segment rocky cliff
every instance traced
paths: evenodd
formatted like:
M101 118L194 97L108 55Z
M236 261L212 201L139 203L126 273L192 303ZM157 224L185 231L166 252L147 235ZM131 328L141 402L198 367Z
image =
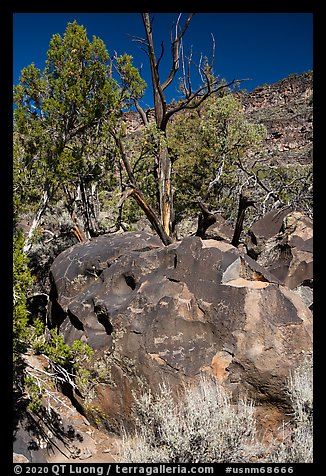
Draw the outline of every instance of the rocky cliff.
M288 163L295 161L306 164L312 161L313 127L313 71L292 75L276 83L255 88L252 92L239 94L248 119L265 125L268 131L268 135L264 152L272 163Z
M271 165L286 164L295 161L302 164L306 164L312 162L313 140L313 71L309 71L302 74L294 74L273 84L257 87L251 92L240 91L236 93L243 105L245 113L250 121L264 124L268 131L265 147L262 154ZM138 112L127 112L124 117L128 130L130 134L138 133L143 126ZM154 119L154 111L150 109L145 112L150 119Z

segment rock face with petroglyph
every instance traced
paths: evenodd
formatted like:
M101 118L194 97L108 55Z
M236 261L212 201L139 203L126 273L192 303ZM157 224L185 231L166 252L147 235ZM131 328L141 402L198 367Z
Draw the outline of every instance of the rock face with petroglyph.
M312 350L312 319L311 312L296 293L281 285L277 278L249 257L225 242L191 237L164 247L157 238L145 232L97 237L84 244L75 245L58 256L51 268L52 290L50 316L52 323L58 325L68 343L80 338L94 348L97 361L104 361L110 380L97 386L93 403L108 415L113 426L129 413L132 401L132 391L148 384L154 391L162 380L166 380L176 389L184 379L196 379L202 371L212 374L236 395L246 394L261 403L286 405L286 394L282 387L290 371L299 359L302 352Z

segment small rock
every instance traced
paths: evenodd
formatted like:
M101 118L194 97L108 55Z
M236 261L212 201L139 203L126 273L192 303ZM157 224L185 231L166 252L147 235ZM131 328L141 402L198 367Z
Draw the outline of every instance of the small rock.
M30 460L25 456L21 454L13 453L13 463L30 463Z

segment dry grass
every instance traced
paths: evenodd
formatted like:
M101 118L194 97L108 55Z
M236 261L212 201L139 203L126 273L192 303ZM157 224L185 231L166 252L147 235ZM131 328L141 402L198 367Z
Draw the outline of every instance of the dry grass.
M288 392L291 400L293 412L290 428L285 428L283 441L273 449L269 458L269 462L298 463L313 463L313 363L312 354L308 354L303 358L301 363L290 376L288 383Z
M256 434L254 414L254 409L251 403L242 400L236 405L232 404L230 396L224 392L216 382L206 377L202 377L198 385L185 387L184 397L181 401L176 402L169 387L165 384L161 385L159 391L155 396L150 392L144 394L136 400L135 412L136 416L136 431L132 438L125 434L122 447L122 453L123 461L132 463L141 462L155 463L160 462L193 462L246 462L261 449L255 438Z
M301 364L291 375L288 381L288 391L293 409L292 422L284 428L282 442L275 442L267 448L258 441L253 403L240 399L237 404L232 403L231 398L214 380L203 376L196 386L185 385L183 398L177 401L168 385L162 384L155 395L150 391L135 399L135 432L131 434L125 431L120 450L122 461L127 463L188 463L210 463L217 462L238 463L258 461L269 463L276 462L289 463L300 462L307 463L312 462L313 435L312 416L313 405L312 382L312 356L307 355Z

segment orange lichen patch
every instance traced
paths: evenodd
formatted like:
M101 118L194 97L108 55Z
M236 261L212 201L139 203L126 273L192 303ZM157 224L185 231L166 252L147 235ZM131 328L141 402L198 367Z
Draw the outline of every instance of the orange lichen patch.
M149 353L149 356L160 365L166 365L166 362L158 355L160 354Z
M214 356L211 363L212 372L213 374L220 383L223 383L227 378L229 373L227 369L231 362L232 362L232 355L224 351L218 351Z
M267 287L270 283L269 283L265 281L253 281L249 280L239 277L239 278L231 280L223 284L229 285L227 286L244 287L258 289Z

